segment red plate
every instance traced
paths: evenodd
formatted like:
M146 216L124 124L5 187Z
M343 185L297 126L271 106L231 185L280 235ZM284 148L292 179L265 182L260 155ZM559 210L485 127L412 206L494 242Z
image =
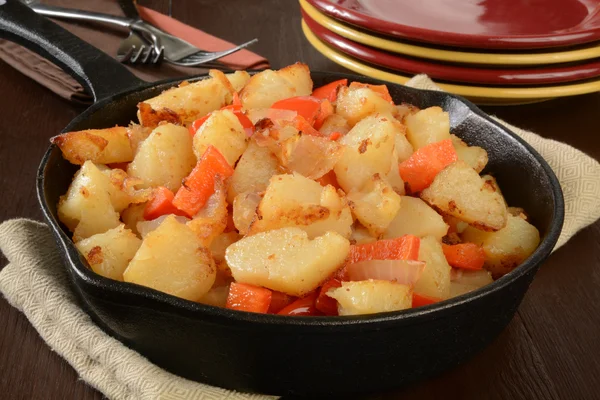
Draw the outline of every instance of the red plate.
M435 79L458 82L481 84L508 85L535 85L571 82L600 76L600 61L588 62L551 67L537 68L503 69L474 68L431 62L390 53L360 44L340 36L328 30L313 20L302 10L303 17L312 32L325 43L336 49L357 59L400 72L415 74L424 73Z
M600 0L400 0L306 0L312 5L334 18L369 30L405 39L451 46L504 49L527 49L555 47L585 43L600 39Z

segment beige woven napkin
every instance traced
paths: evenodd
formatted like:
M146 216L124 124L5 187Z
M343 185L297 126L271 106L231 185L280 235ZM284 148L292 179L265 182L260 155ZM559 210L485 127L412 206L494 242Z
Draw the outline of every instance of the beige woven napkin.
M102 332L78 306L68 287L66 274L48 227L41 223L24 219L5 221L0 226L0 249L10 262L0 273L0 291L12 305L24 313L43 339L75 369L82 379L112 399L161 399L165 400L186 399L266 399L271 397L233 392L186 380L162 370L134 351ZM564 192L566 207L565 224L556 248L563 244L579 230L592 223L600 217L600 164L589 156L567 145L509 126L515 132L528 142L547 160L558 176ZM418 76L407 82L409 86L431 89L438 89L426 76Z

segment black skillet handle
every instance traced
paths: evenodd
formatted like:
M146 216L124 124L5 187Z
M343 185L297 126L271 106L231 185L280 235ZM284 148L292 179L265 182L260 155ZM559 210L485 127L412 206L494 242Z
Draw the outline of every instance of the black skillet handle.
M28 7L16 0L0 0L0 37L17 43L31 50L52 62L74 77L93 97L95 101L129 89L138 87L146 83L135 76L124 66L101 51L77 37L51 21L37 14Z

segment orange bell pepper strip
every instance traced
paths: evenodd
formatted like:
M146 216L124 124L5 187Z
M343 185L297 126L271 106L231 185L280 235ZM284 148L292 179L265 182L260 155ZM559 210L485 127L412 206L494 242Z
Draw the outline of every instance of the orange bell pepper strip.
M267 313L271 302L272 294L271 290L253 285L242 283L232 282L229 291L226 303L226 308L242 311L260 313Z
M313 128L313 126L303 117L299 115L297 115L294 119L294 124L295 128L303 134L309 135L312 136L323 137L323 136L320 132Z
M295 301L297 298L282 292L276 291L272 291L271 303L268 312L272 314L276 314L284 308Z
M154 188L153 196L144 209L143 216L145 220L152 220L164 215L172 214L186 217L190 217L188 214L174 206L173 203L174 195L172 191L165 187L160 187Z
M282 309L276 314L280 315L301 316L319 316L323 314L320 311L316 309L315 304L316 299L318 294L315 290L306 296L298 299Z
M318 114L313 125L315 129L319 130L323 124L326 118L334 114L334 108L332 104L329 100L326 99L321 101L320 105L320 109Z
M414 308L428 305L441 301L442 299L436 297L418 294L413 292L412 299L412 308Z
M327 293L330 289L335 288L341 287L342 285L340 280L333 278L325 282L320 289L318 296L315 302L315 308L323 313L323 314L332 316L334 315L338 315L338 304L336 300L328 296Z
M335 102L337 98L337 94L340 87L347 86L349 80L345 79L341 79L322 86L313 90L312 96L321 99L326 99L331 102Z
M447 261L452 267L470 270L482 270L485 260L485 254L483 248L473 243L462 243L460 244L452 245L442 244L443 251Z
M192 136L194 136L199 128L203 125L206 120L210 117L211 113L210 113L194 121L193 122L188 128L191 135Z
M385 100L393 104L393 100L386 85L378 85L366 84L358 82L352 82L349 87L352 88L368 88L377 93Z
M370 243L350 246L350 250L348 258L348 264L371 260L418 260L420 245L420 238L413 235L405 235L399 238L380 240Z
M173 205L186 213L190 216L194 216L205 204L208 199L215 191L215 182L218 176L222 179L226 179L232 175L234 170L217 148L211 145L206 150L191 173L186 178L174 197Z
M310 96L299 96L285 99L275 102L270 108L275 109L290 110L296 112L312 125L315 121L320 112L321 104L320 99Z
M430 186L438 173L442 171L445 167L455 162L458 158L451 139L447 139L439 142L432 143L417 150L406 160L399 164L399 172L407 187L407 191L411 193L416 193L421 191Z

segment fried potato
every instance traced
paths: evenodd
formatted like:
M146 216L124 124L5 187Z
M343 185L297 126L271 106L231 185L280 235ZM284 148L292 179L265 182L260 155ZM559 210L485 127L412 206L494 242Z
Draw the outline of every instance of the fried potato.
M154 129L150 136L142 142L134 159L128 166L128 174L142 179L141 187L165 186L174 192L181 186L182 179L188 175L196 164L196 158L193 153L192 146L192 139L187 129L183 127L171 124L165 124Z
M210 78L190 83L185 82L176 87L168 90L153 98L144 101L138 105L138 118L141 125L154 128L162 121L187 125L211 112L231 103L233 96L232 88L238 91L250 77L246 71L236 71L235 73L226 75L232 86L224 85L220 79Z
M446 213L466 222L475 227L485 230L495 231L501 229L506 225L507 217L507 209L502 196L489 185L469 165L462 161L457 161L440 172L429 187L421 192L421 198L434 207Z
M288 227L297 227L307 232L310 238L320 236L329 231L336 232L346 238L350 237L353 220L350 208L345 197L339 193L330 185L324 187L314 181L295 173L291 174L277 175L272 177L258 208L257 215L249 229L250 235L265 231Z
M57 145L61 150L64 158L73 164L81 165L87 160L100 164L128 162L133 161L134 153L128 137L128 128L118 127L103 129L94 129L70 132L53 137L50 141Z
M480 173L484 169L487 164L488 160L488 156L486 151L482 148L477 146L469 146L463 141L455 135L451 135L451 140L457 154L458 159L463 161L472 167L476 172Z
M383 178L388 182L396 193L400 195L405 195L405 184L399 173L399 164L397 160L398 158L396 155L395 149L392 156L391 166L390 170L387 175Z
M328 136L335 132L337 132L343 135L347 134L351 130L347 120L339 114L333 114L325 119L319 130L322 134Z
M391 116L394 111L394 105L384 99L376 92L368 88L362 87L341 87L338 92L336 108L336 114L345 118L350 126L352 127L367 116L375 114L385 114Z
M433 236L440 240L448 231L448 227L441 216L426 203L420 199L407 196L401 196L400 208L395 217L390 223L383 236L384 238L388 239L400 237L404 235L410 234L421 237L429 236Z
M448 113L443 111L440 107L434 106L405 116L404 121L406 128L406 136L412 147L416 150L429 144L450 138L450 126Z
M376 174L384 177L389 173L392 163L392 157L394 149L394 139L399 127L388 117L380 115L366 117L354 126L350 132L339 140L339 143L345 146L344 150L334 169L338 181L343 190L347 193L353 190L358 190Z
M268 108L277 101L296 96L307 96L311 94L313 85L308 66L300 63L296 63L277 71L269 70L265 70L252 76L239 94L243 106L247 109L255 109Z
M377 237L381 236L386 230L391 222L395 217L399 210L401 205L401 197L396 193L388 182L376 175L359 191L352 191L346 196L349 202L353 213L356 217L369 231L372 236Z
M240 194L246 192L263 192L268 185L270 178L275 175L280 173L279 161L275 156L268 148L259 146L254 140L251 140L245 152L243 153L236 166L233 174L230 179L230 185L228 191L228 202L233 204L233 200Z
M180 223L171 214L156 229L147 234L136 254L123 274L124 281L146 286L187 300L198 301L209 291L215 281L216 271L215 265L209 250L202 246L198 237L191 229L184 224Z
M395 149L398 162L399 164L409 158L413 154L414 150L412 146L406 137L404 133L398 132L395 137Z
M280 158L281 164L290 171L296 172L310 179L316 179L320 178L328 172L331 171L343 153L343 146L327 138L307 135L296 135L282 143Z
M438 239L432 236L428 236L421 239L419 254L419 260L424 261L426 265L422 275L416 283L414 287L415 293L445 299L450 297L450 278L451 268L446 259L443 252L442 247Z
M328 296L337 300L338 304L338 311L339 315L351 315L370 314L408 309L412 307L412 290L409 286L389 281L377 280L367 280L365 281L343 282L341 287L332 289L327 292Z
M93 271L102 276L119 281L123 281L123 273L139 248L142 242L131 230L128 229L122 224L117 227L82 240L75 244L80 253L84 256Z
M298 228L288 227L246 237L229 246L226 251L226 259L236 281L262 286L296 296L301 296L315 289L326 279L343 264L349 250L349 241L335 232L329 232L310 240L306 232Z
M235 228L243 235L247 234L257 215L258 206L263 197L254 192L244 192L236 196L233 202L233 220Z
M209 117L196 132L193 139L193 148L195 156L199 160L202 156L205 150L211 145L218 149L232 167L247 148L248 142L247 136L243 127L234 113L229 110L220 110L212 113Z
M66 194L60 198L58 205L58 216L61 222L67 226L74 234L73 239L76 242L80 240L116 227L120 224L119 217L112 204L110 193L111 189L109 180L92 161L86 161L75 175L71 184Z
M509 272L526 260L535 250L540 242L540 237L539 232L536 228L521 217L508 214L506 226L502 229L495 232L486 232L469 226L461 235L463 241L474 243L483 247L485 255L485 262L484 267L491 272L494 278L496 279Z
M139 233L137 229L137 223L145 220L143 216L147 203L141 203L139 204L132 204L121 212L121 219L125 225L126 228L130 230L134 233L139 236Z
M200 211L195 215L191 221L187 222L187 226L196 234L202 246L208 248L214 239L224 231L227 225L227 220L228 212L226 199L225 186L222 181L215 182L215 193L211 195L206 203Z
M469 271L460 269L452 271L452 280L450 286L450 297L455 297L470 292L493 282L492 276L490 272L486 270Z

